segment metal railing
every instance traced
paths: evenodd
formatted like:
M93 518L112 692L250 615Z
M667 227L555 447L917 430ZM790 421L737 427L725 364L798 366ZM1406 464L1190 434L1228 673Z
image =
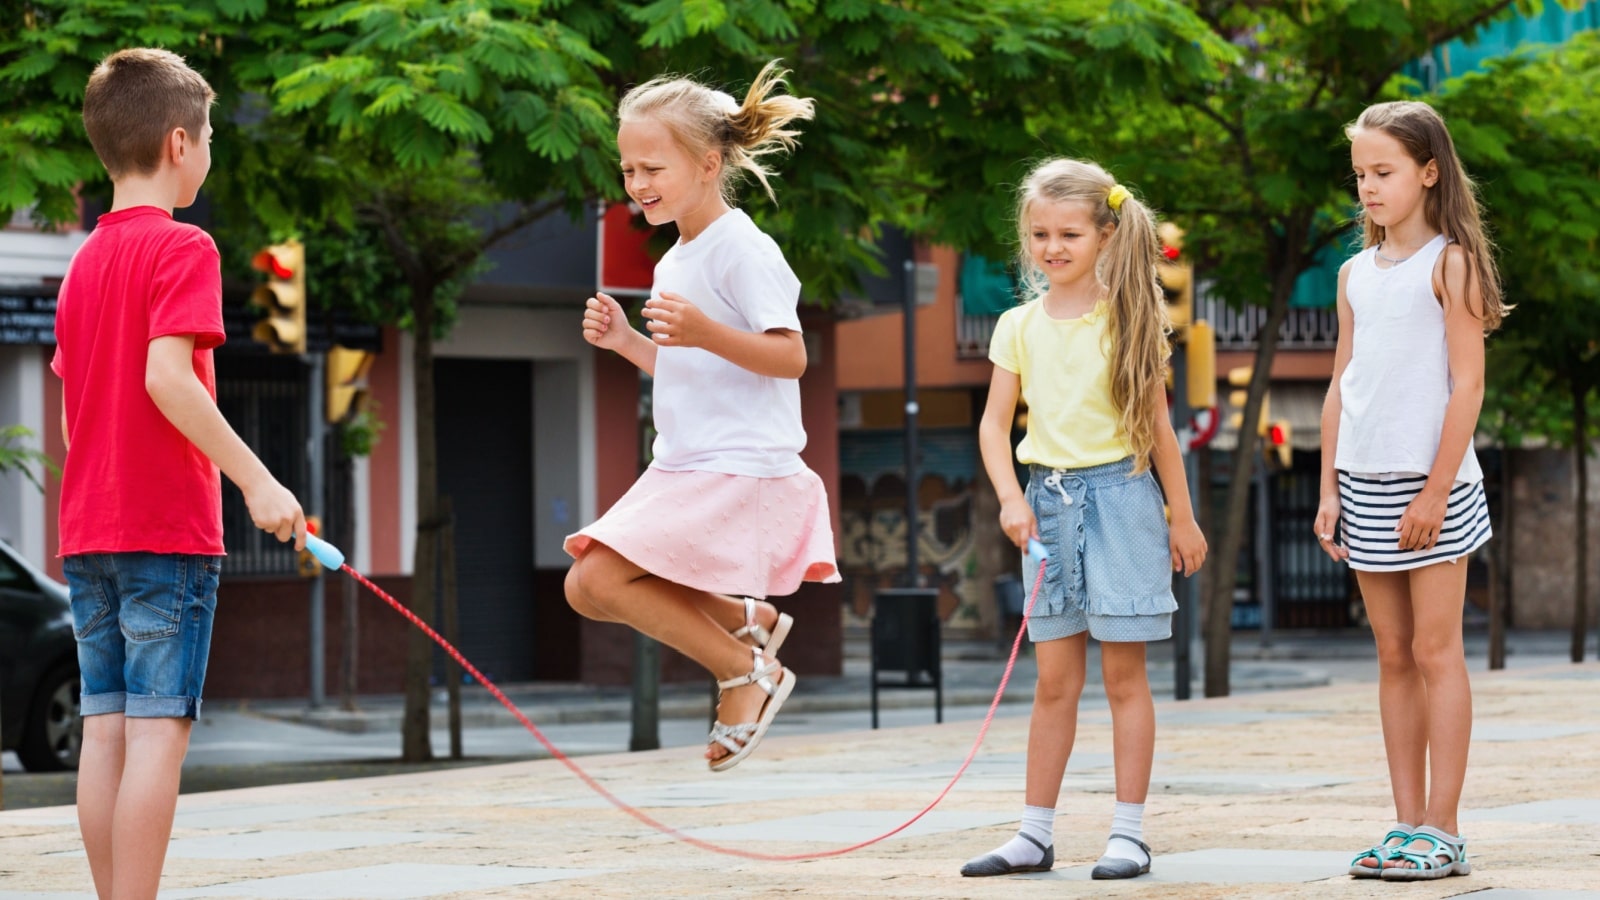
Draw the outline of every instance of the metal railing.
M1207 298L1197 301L1198 317L1209 322L1215 330L1217 350L1249 350L1257 347L1256 337L1266 320L1267 310L1261 307L1234 309L1219 301ZM1280 330L1279 348L1293 350L1326 350L1335 348L1338 331L1337 311L1332 308L1291 308ZM972 316L957 313L956 358L961 359L986 359L997 316Z
M956 335L956 355L958 359L983 359L987 358L993 332L999 316L971 316L958 312Z
M273 358L266 360L224 360L224 368L235 370L217 380L217 406L246 444L252 448L273 475L299 498L307 485L307 384L298 360ZM296 554L285 550L275 538L255 528L238 487L223 479L224 544L228 555L223 568L227 576L289 576L296 572Z
M1235 309L1215 299L1205 297L1197 299L1196 317L1208 321L1215 330L1216 348L1220 350L1254 349L1257 344L1256 338L1267 318L1267 308L1256 306ZM1279 348L1305 350L1334 349L1338 334L1337 310L1333 308L1291 308L1279 332Z

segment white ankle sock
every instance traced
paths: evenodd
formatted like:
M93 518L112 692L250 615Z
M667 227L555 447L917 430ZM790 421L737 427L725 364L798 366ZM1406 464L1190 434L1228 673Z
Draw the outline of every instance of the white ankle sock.
M1054 808L1025 806L1019 834L993 852L1001 856L1013 866L1038 864L1044 856L1040 846L1047 848L1053 844L1053 823L1055 812ZM1029 838L1039 843L1030 842Z
M1144 804L1125 803L1119 801L1115 805L1111 834L1124 836L1137 840L1142 840L1142 819ZM1125 859L1142 864L1148 861L1144 851L1135 844L1120 839L1109 839L1104 856Z

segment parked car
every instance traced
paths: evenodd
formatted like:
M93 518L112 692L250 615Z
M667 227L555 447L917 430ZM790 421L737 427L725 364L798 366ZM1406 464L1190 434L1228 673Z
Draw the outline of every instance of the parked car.
M80 680L67 587L29 565L13 548L0 540L0 748L16 751L23 766L32 772L76 769L83 735L79 703Z

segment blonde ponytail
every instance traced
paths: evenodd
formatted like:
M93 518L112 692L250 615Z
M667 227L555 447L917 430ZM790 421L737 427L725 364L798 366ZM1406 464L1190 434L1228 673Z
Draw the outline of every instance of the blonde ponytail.
M774 172L763 163L763 157L794 149L799 132L786 127L793 122L814 117L814 100L775 92L789 73L775 60L764 66L740 103L731 96L687 78L662 76L630 90L618 105L619 121L649 118L662 122L686 151L696 159L709 151L718 151L722 162L718 185L726 201L733 202L739 173L751 174L773 201L777 200L769 179Z
M1017 216L1021 271L1025 285L1040 294L1049 284L1028 253L1028 210L1032 203L1077 201L1089 205L1096 229L1114 228L1097 262L1098 276L1106 285L1112 347L1108 348L1112 401L1119 414L1119 434L1128 442L1135 458L1135 472L1148 468L1155 444L1157 418L1167 412L1156 387L1164 384L1170 351L1168 314L1156 274L1160 250L1154 213L1096 163L1071 159L1051 159L1033 168L1019 192Z

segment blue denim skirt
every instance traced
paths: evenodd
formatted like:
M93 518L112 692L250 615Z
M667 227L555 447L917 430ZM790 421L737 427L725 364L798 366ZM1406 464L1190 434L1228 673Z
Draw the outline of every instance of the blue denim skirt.
M1150 469L1135 476L1131 457L1113 463L1077 469L1057 469L1033 465L1025 495L1037 520L1040 539L1050 553L1028 623L1029 638L1037 643L1087 632L1097 640L1111 642L1163 640L1171 636L1171 617L1177 606L1173 593L1170 540L1161 491ZM1030 553L1024 556L1024 584L1034 585L1040 561Z

